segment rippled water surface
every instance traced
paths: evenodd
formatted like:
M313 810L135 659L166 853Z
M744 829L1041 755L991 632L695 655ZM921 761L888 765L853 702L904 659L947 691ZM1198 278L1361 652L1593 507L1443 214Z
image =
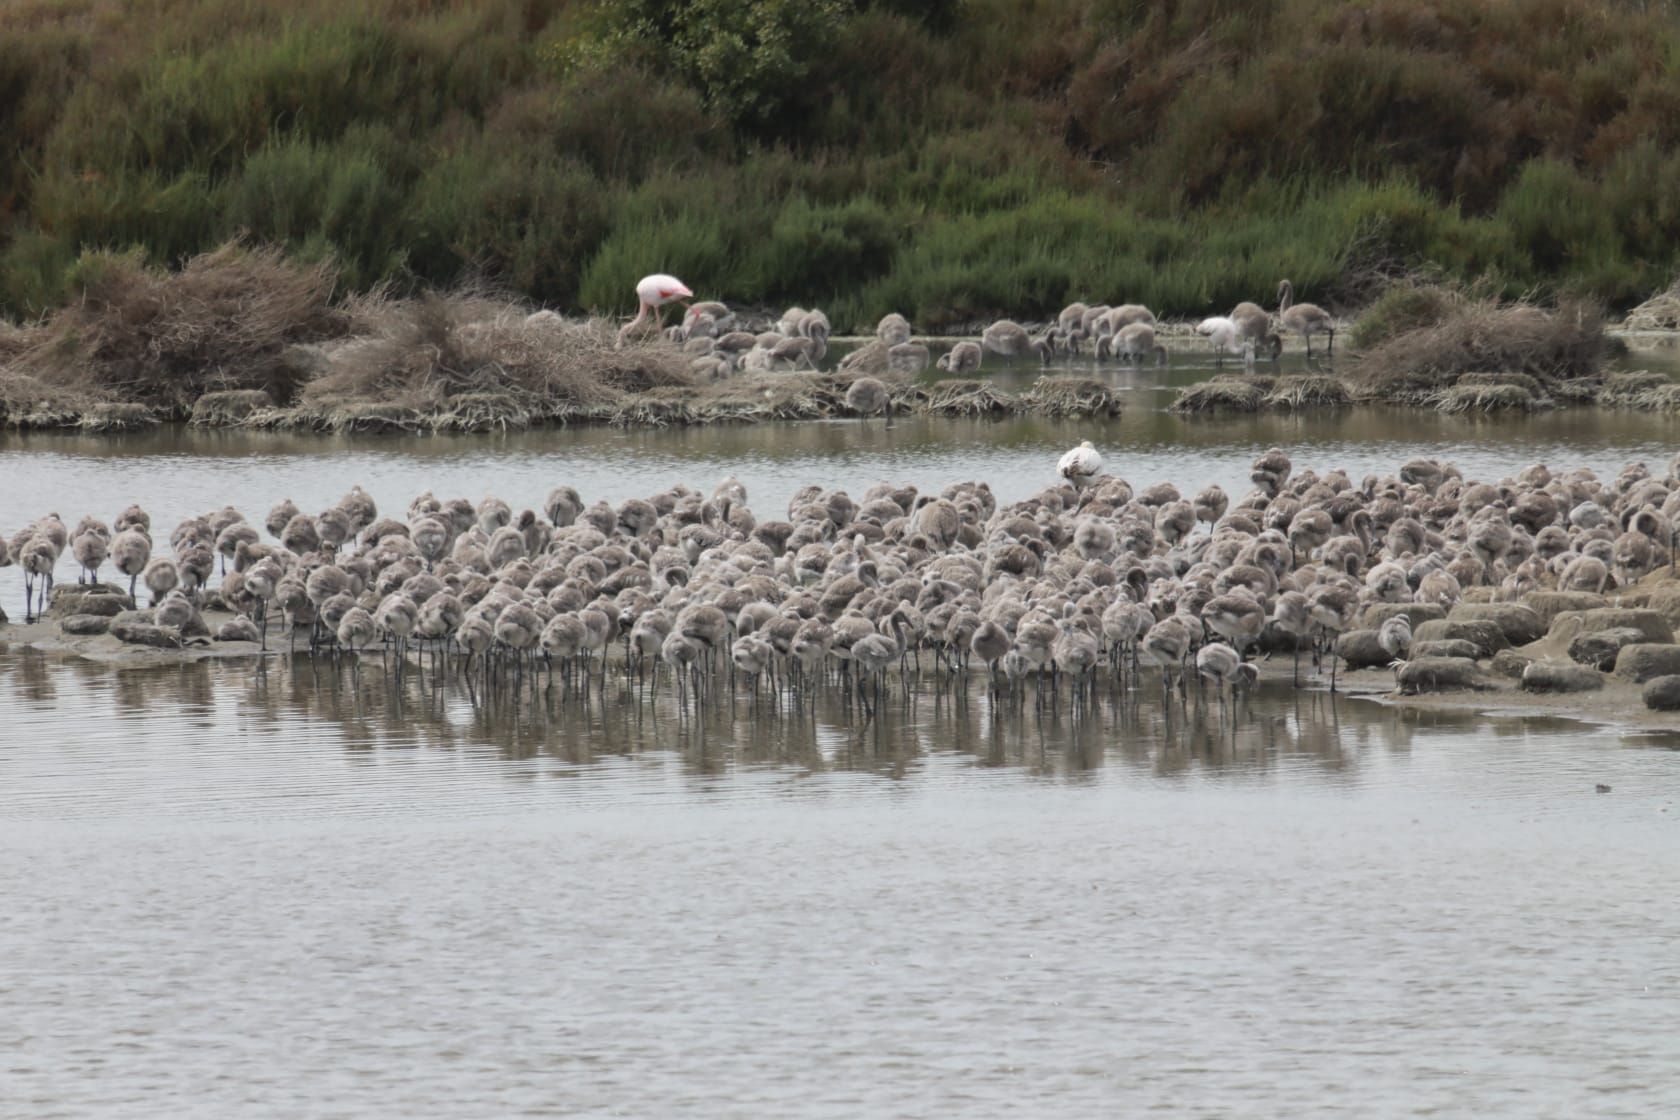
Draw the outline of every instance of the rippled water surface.
M1081 711L997 712L981 687L956 693L916 679L869 723L832 693L799 708L739 693L698 714L611 685L586 697L556 687L476 704L460 683L303 659L133 668L0 648L0 1116L938 1116L1299 1115L1658 1116L1680 1111L1680 902L1680 753L1675 736L1535 718L1414 713L1272 685L1229 711L1197 693L1169 711L1152 691ZM797 486L987 479L1005 501L1049 483L1060 451L1090 437L1129 480L1245 490L1248 461L1267 445L1289 448L1299 466L1383 471L1424 453L1494 478L1534 461L1611 471L1635 459L1666 463L1680 445L1674 418L1573 410L1493 421L1385 411L1181 420L1162 411L1179 370L1127 374L1128 412L1111 423L901 421L630 432L595 428L494 437L336 439L167 429L123 438L0 435L0 533L48 511L108 518L138 500L160 525L231 502L256 520L281 496L322 508L358 481L393 513L421 489L535 505L556 482L611 501L738 474L762 517L777 515ZM0 573L0 604L20 611L22 591L13 568Z
M1211 369L1125 372L1111 368L1103 375L1127 388L1125 414L1118 419L1061 421L1022 417L999 421L922 418L633 430L593 427L494 435L340 437L164 428L117 436L0 432L0 533L54 510L71 522L90 511L108 519L136 500L164 525L232 502L256 522L283 496L311 511L331 504L355 482L367 488L387 512L400 513L420 490L477 499L489 493L534 509L557 482L573 484L588 501L644 497L680 482L708 490L729 473L741 478L760 517L781 516L792 493L808 482L860 491L885 478L935 489L960 480L985 479L1003 501L1020 499L1056 480L1055 463L1065 449L1089 438L1107 458L1110 470L1140 485L1163 480L1194 489L1216 481L1238 496L1248 489L1248 465L1258 452L1275 445L1292 452L1298 468L1345 468L1355 477L1394 469L1414 455L1450 459L1474 477L1496 479L1534 461L1610 472L1641 458L1659 468L1680 449L1680 416L1590 409L1563 409L1518 416L1449 416L1426 410L1366 408L1303 415L1177 416L1166 411L1175 387L1205 377Z
M1180 1114L1654 1116L1680 1107L1680 961L1671 944L1680 846L1676 737L1548 721L1406 714L1365 701L1273 686L1228 710L1196 692L1167 711L1156 693L1104 697L1094 709L996 710L982 687L958 693L915 678L867 724L833 692L804 707L720 692L707 713L633 695L619 679L586 697L556 685L475 705L459 683L307 660L126 669L17 650L0 656L0 994L4 1112L19 1115L1113 1116L1157 1108Z

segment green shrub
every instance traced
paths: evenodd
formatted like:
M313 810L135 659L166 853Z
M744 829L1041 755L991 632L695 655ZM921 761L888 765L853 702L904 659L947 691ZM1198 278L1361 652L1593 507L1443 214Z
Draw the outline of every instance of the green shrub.
M1301 296L1343 308L1366 303L1399 275L1434 275L1490 297L1589 298L1623 308L1668 283L1680 258L1680 31L1665 5L1613 5L1586 0L1178 0L937 0L473 0L138 0L130 4L33 2L0 6L0 127L12 158L0 163L0 313L29 314L65 297L67 264L86 249L140 247L151 265L176 264L242 231L312 261L332 257L347 285L444 286L479 275L551 304L623 308L636 276L668 268L723 298L750 303L823 301L854 325L899 309L927 326L1001 314L1037 317L1074 298L1144 301L1161 314L1199 315L1269 296L1286 275Z
M1390 288L1364 311L1354 325L1349 340L1354 347L1362 349L1379 345L1400 334L1441 322L1458 303L1453 293L1437 285L1400 284Z

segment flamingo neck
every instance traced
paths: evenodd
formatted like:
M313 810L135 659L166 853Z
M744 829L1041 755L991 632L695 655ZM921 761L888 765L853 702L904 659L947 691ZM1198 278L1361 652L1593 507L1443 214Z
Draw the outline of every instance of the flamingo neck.
M645 302L641 302L637 316L624 326L619 332L617 342L621 346L627 337L640 325L646 320L650 305Z

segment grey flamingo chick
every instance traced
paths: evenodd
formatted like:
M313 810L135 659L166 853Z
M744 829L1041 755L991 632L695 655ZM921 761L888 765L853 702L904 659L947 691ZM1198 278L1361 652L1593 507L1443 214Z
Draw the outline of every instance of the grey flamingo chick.
M1288 278L1279 282L1277 295L1279 306L1279 320L1285 328L1300 334L1305 341L1307 356L1312 356L1311 341L1313 335L1321 333L1328 336L1327 351L1333 355L1335 328L1334 319L1315 303L1293 303L1294 288Z
M1258 681L1258 668L1250 662L1245 662L1236 651L1224 643L1214 642L1202 647L1197 653L1196 662L1198 674L1202 677L1213 681L1223 710L1226 704L1226 689L1228 685L1233 695L1240 684L1251 686Z
M130 578L129 595L133 597L137 581L151 559L151 542L144 532L138 529L120 531L111 544L110 551L115 566L120 573Z

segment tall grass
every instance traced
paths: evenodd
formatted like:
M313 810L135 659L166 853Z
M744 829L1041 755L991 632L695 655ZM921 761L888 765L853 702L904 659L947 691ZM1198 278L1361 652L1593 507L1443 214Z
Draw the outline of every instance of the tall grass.
M1370 297L1374 278L1425 270L1499 294L1581 295L1622 307L1667 284L1680 259L1680 32L1665 5L1577 0L1027 0L821 0L634 0L70 0L0 7L0 127L16 157L0 163L0 313L31 317L71 296L73 262L90 249L138 250L150 264L175 266L239 233L311 260L334 258L348 287L426 288L477 276L549 304L622 311L638 275L669 269L709 294L744 303L825 302L852 326L896 309L929 326L996 314L1039 315L1073 298L1142 300L1165 314L1199 314L1265 295L1287 274L1303 298L1353 303Z

